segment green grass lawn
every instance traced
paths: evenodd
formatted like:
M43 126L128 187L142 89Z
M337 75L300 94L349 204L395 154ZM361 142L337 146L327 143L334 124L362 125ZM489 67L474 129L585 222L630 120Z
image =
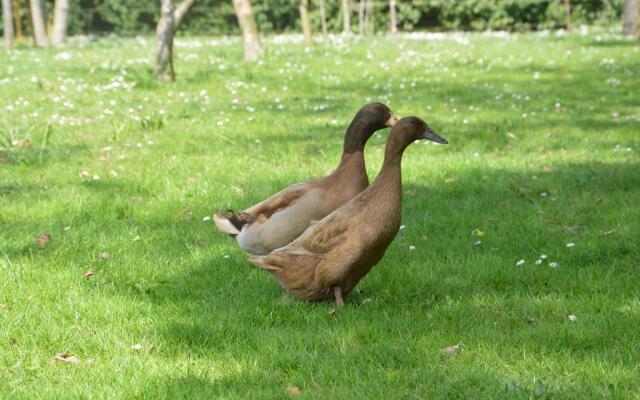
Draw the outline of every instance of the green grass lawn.
M306 49L302 45L267 38L265 58L257 64L244 64L238 39L188 38L176 42L176 84L156 84L151 75L152 39L75 40L65 49L19 49L0 56L0 398L284 398L495 398L640 399L640 45L603 32L586 35L448 36L444 38L401 38L397 49L385 38L338 40ZM325 174L338 164L345 127L358 108L369 101L385 101L399 116L418 115L451 142L447 147L419 142L404 153L403 228L382 260L360 284L334 319L329 316L330 302L280 304L280 289L270 275L250 265L236 244L203 219L219 208L243 208L290 184ZM367 167L373 180L381 164L387 131L380 131L366 146ZM80 360L74 364L53 359L63 352ZM451 357L442 350L460 342L463 349Z

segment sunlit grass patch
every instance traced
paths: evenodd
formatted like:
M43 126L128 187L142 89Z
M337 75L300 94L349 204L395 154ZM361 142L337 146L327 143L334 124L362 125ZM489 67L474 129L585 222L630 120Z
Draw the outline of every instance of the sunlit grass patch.
M637 375L640 261L639 244L640 163L639 46L604 32L585 36L464 34L402 37L395 49L386 37L334 38L308 49L288 38L267 39L265 58L256 64L244 63L237 39L183 38L176 43L176 84L159 84L151 77L152 43L146 39L74 40L66 49L17 49L0 58L0 365L0 398L128 397L163 398L189 397L266 398L299 394L312 398L632 398L640 396ZM329 172L339 160L344 130L356 110L368 101L385 101L399 116L418 115L451 142L448 146L421 144L410 147L404 157L403 228L379 265L364 279L335 319L328 317L329 303L280 303L279 287L269 275L251 267L233 241L216 233L208 217L216 208L243 208L290 184ZM385 130L372 137L366 148L367 168L372 179L382 163ZM79 358L78 364L54 360L59 352ZM449 356L442 349L459 344L460 350Z

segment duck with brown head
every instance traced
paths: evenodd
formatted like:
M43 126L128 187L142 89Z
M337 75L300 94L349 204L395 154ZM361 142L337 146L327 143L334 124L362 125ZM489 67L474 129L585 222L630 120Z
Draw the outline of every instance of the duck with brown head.
M373 103L362 107L354 117L345 134L343 153L338 167L328 176L290 186L254 206L236 214L217 213L214 217L214 222L221 232L232 235L243 250L250 254L266 254L289 243L297 237L315 221L320 220L351 199L368 186L368 181L364 158L364 146L373 133L381 129L394 125L398 119L385 104Z
M342 306L343 299L382 257L399 230L401 219L401 202L402 192L401 161L404 150L416 140L425 139L444 144L449 142L432 130L424 121L417 117L402 118L393 128L385 148L385 157L379 175L367 189L311 227L290 244L265 256L250 256L249 260L256 265L269 271L274 275L284 289L303 299L314 300L335 297L336 308Z

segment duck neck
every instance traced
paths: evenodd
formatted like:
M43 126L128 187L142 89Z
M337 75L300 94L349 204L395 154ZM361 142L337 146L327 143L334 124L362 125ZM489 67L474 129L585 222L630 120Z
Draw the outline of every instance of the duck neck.
M410 143L405 140L401 137L391 135L385 148L385 152L383 164L381 172L386 171L390 172L395 170L400 171L401 165L402 156L405 150Z
M351 153L343 153L339 164L335 171L338 173L347 170L360 170L365 171L365 164L364 155L363 151L356 151Z
M343 153L344 155L358 152L363 153L366 142L373 133L375 129L372 129L371 124L367 121L361 118L355 118L347 129L344 141Z
M407 145L391 136L385 148L385 154L383 164L379 174L374 183L375 186L384 186L386 190L401 196L402 185L401 166L402 155Z
M366 176L366 170L364 158L364 147L368 138L369 138L374 131L371 127L369 123L361 119L356 119L351 123L346 132L345 137L342 157L338 166L335 172L340 172L346 170L353 170L362 171Z

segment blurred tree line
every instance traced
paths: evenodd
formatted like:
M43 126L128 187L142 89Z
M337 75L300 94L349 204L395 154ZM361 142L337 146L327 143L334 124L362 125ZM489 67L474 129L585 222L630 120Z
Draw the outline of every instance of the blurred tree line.
M397 22L399 30L505 30L516 31L566 27L566 0L397 0ZM69 0L69 34L94 33L114 33L126 35L150 33L155 30L161 3L157 0ZM193 34L238 34L238 25L232 2L228 0L197 0L180 26L182 32ZM261 34L278 32L301 31L299 10L300 0L251 0L258 29ZM570 0L571 23L575 25L583 23L609 24L620 19L624 0ZM373 27L375 31L389 31L389 0L373 0ZM330 32L342 32L341 0L325 0L327 27ZM309 0L309 16L314 31L321 31L321 19L317 0ZM350 4L355 24L357 20L358 9L362 0L351 0ZM52 11L54 0L46 0L48 8ZM27 10L24 6L22 11L26 14Z

